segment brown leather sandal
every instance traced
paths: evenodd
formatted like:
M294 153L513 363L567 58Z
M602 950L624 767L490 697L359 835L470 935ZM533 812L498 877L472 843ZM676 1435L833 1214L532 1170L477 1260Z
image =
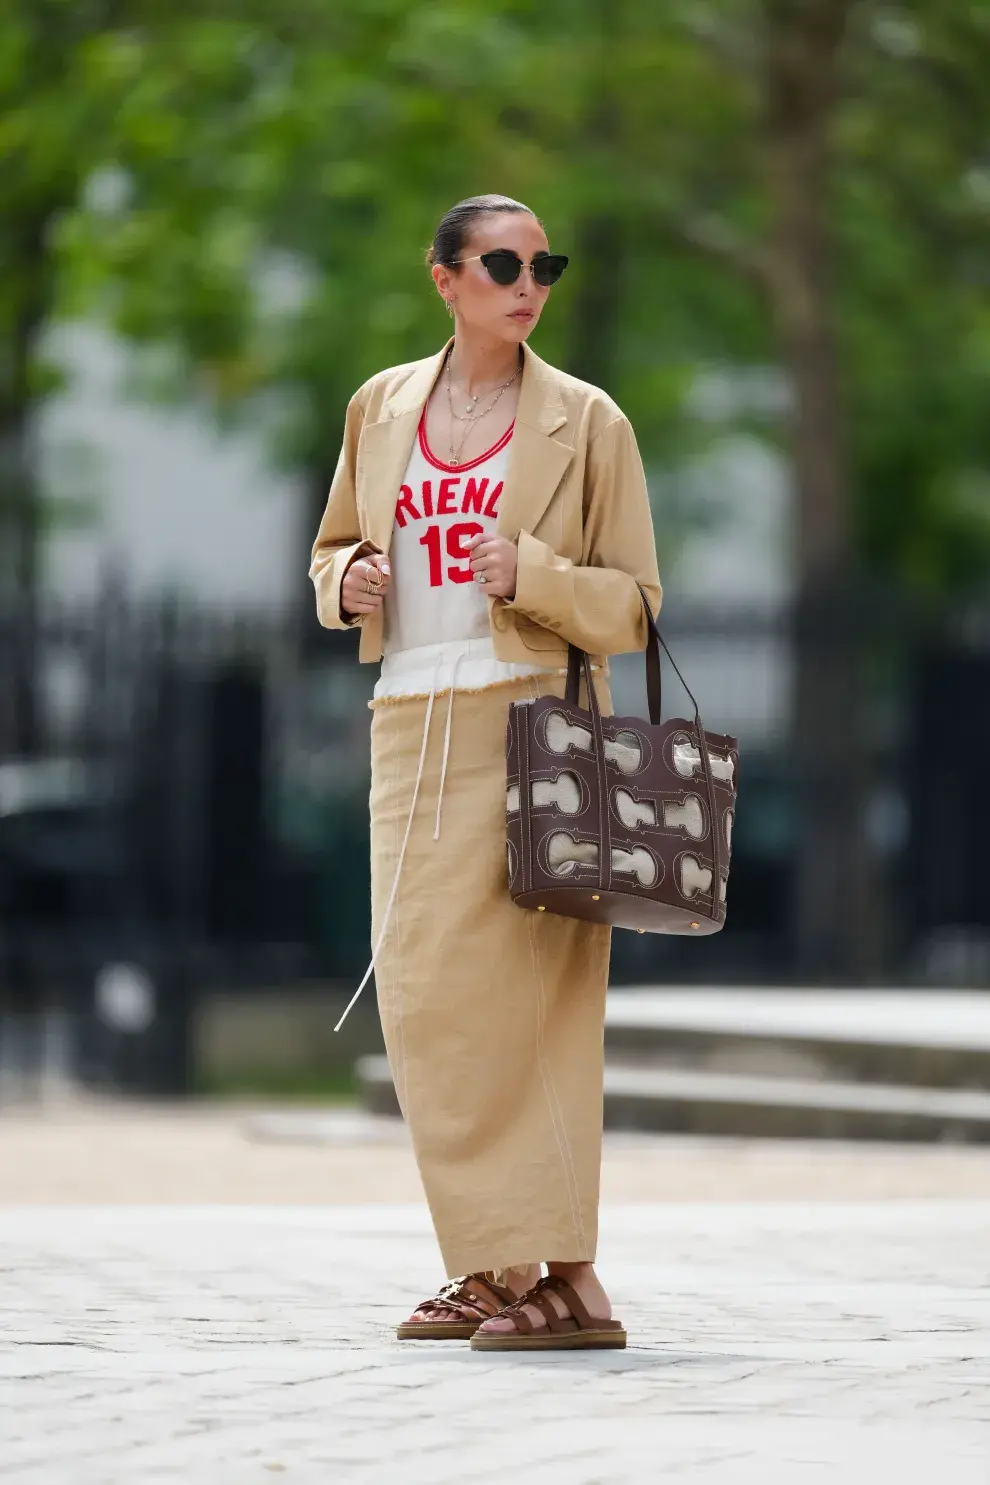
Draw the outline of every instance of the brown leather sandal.
M409 1320L399 1325L396 1331L398 1339L450 1340L471 1338L482 1323L515 1301L516 1295L509 1289L495 1282L482 1272L451 1280L442 1287L435 1297L423 1302L416 1311L426 1313L452 1311L461 1316L459 1320L439 1319Z
M511 1318L515 1330L502 1333L476 1333L471 1338L471 1349L490 1351L501 1350L610 1348L626 1348L627 1336L621 1322L613 1319L603 1320L592 1317L571 1285L560 1276L551 1275L540 1279L535 1286L499 1313L499 1319ZM537 1328L523 1310L526 1305L536 1307L545 1318L546 1324ZM566 1317L560 1317L547 1291L553 1291L562 1299L570 1312Z

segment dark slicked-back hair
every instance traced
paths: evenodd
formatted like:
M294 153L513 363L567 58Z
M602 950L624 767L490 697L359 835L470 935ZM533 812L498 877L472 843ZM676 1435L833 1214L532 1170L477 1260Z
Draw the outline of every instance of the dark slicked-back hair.
M535 217L530 208L511 198L496 193L467 198L446 211L437 228L433 243L427 253L426 258L428 265L441 264L452 267L460 256L470 236L473 225L479 216L506 212L525 213Z

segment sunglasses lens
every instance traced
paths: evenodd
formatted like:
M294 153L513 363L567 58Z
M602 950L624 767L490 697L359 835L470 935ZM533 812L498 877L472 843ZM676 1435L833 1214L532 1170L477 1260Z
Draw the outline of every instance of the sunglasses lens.
M549 255L534 260L533 271L537 283L545 287L550 286L557 283L567 265L568 259L563 255Z
M504 286L514 283L518 277L522 266L518 259L509 254L494 253L484 256L483 262L491 279L497 284Z

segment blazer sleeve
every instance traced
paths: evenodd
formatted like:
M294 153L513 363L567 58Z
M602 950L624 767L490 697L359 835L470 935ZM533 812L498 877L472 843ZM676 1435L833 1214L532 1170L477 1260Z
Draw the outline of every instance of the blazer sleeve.
M583 553L581 564L559 555L547 544L525 531L519 534L516 592L508 607L520 610L588 652L607 655L646 648L647 622L637 585L642 585L654 617L658 613L662 598L651 513L644 471L633 429L627 419L621 415L606 425L589 445L586 469Z
M356 395L348 404L343 442L324 513L313 548L309 575L315 586L318 619L325 628L339 629L360 627L365 614L346 618L340 609L341 583L347 569L356 558L381 550L375 543L362 539L356 503L356 475L357 451L364 420L364 410Z

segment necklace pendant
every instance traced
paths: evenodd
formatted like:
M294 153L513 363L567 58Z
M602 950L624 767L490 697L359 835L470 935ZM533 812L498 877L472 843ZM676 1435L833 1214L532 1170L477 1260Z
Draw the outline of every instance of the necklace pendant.
M460 461L457 457L451 457L449 461L452 466L455 466L459 465Z

